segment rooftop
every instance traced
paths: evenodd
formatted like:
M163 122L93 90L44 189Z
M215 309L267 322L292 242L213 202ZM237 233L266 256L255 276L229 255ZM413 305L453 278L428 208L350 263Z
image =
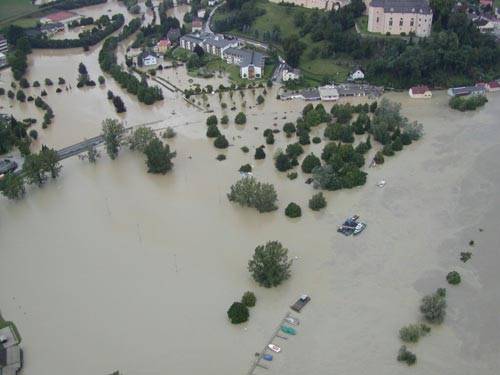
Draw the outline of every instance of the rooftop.
M265 58L266 56L258 52L252 50L232 48L228 48L224 53L236 56L240 58L239 66L245 66L252 65L263 68L265 64Z
M384 7L384 12L391 13L413 13L428 14L432 14L432 10L426 0L372 0L369 6L376 7Z
M415 94L423 94L428 91L430 91L428 87L424 85L421 85L417 86L411 87L412 93Z
M79 16L76 13L68 11L58 11L60 12L52 13L42 18L44 18L48 19L53 22L58 22L70 19Z

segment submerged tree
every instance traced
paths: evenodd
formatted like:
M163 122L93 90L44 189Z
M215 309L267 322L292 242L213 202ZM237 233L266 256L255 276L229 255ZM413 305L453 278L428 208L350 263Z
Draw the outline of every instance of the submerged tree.
M277 209L276 203L277 199L277 195L274 186L271 184L261 183L252 177L245 177L238 181L233 185L231 187L231 191L227 196L230 201L239 203L241 206L254 207L260 212L269 212Z
M53 149L48 148L47 146L43 145L41 150L39 154L43 167L44 171L50 173L53 179L57 178L59 174L62 167L59 162L59 157L57 151Z
M428 322L438 324L442 323L445 317L447 304L446 301L446 289L438 289L434 294L425 296L422 300L420 310Z
M30 154L25 156L23 167L23 172L25 176L28 183L31 184L36 184L40 186L45 182L46 178L44 164L42 160L39 155L34 154Z
M113 119L107 119L103 121L102 126L103 133L106 150L111 159L114 160L117 156L119 152L120 145L122 140L124 129L123 125L117 120Z
M176 152L171 152L168 144L164 145L158 138L154 138L145 149L144 152L147 157L147 164L149 173L159 173L164 174L168 172L172 168L173 164L171 160L173 158L176 156Z
M129 140L130 149L142 152L144 152L146 148L152 140L156 138L156 136L153 130L145 126L141 126L134 130L134 131L130 137Z
M1 181L0 179L0 190L4 196L10 199L14 200L21 199L25 194L25 189L24 178L21 174L7 173Z
M290 268L292 264L292 261L288 259L288 250L282 246L281 242L275 241L270 241L265 245L257 246L253 256L248 264L248 268L253 277L260 285L268 288L279 284L290 277Z
M240 302L234 302L230 307L228 311L227 310L227 314L232 324L239 324L247 321L249 317L249 312L248 307L244 304Z

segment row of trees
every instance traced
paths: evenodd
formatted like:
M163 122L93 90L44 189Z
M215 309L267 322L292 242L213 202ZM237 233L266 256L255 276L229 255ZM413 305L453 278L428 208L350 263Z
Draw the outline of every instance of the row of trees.
M55 0L53 1L47 2L40 5L41 9L48 7L63 10L68 10L95 5L102 4L107 2L107 0Z
M102 70L108 73L119 83L121 87L126 89L130 93L137 96L139 101L149 105L163 99L163 95L160 88L156 86L152 87L148 86L147 80L144 75L140 81L135 75L123 70L121 66L116 63L115 51L119 42L123 40L139 29L142 20L136 18L129 23L122 31L119 36L106 39L99 54L99 63Z
M483 106L489 101L484 95L473 95L467 98L456 96L451 98L449 102L449 106L454 109L464 112L465 111L471 111Z
M30 38L30 43L33 48L41 48L60 49L82 47L87 48L96 44L113 33L124 25L125 19L122 14L114 14L112 17L110 22L105 24L103 28L94 27L91 31L88 30L80 33L78 39L51 39L44 36L39 36L34 38Z

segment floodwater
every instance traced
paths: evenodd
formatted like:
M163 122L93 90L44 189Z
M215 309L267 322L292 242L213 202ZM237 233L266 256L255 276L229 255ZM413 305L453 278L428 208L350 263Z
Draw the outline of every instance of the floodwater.
M36 51L30 55L28 80L63 77L73 88L58 94L50 87L46 98L56 116L49 129L41 131L35 149L43 143L58 149L98 134L104 117L121 118L127 126L156 121L155 128L175 127L179 135L168 143L177 151L174 170L164 177L147 174L143 156L124 149L115 162L104 155L95 166L74 158L63 161L62 177L39 188L29 188L26 199L14 203L0 197L0 306L3 317L15 321L22 335L26 362L22 375L106 374L118 369L125 375L162 374L245 374L291 304L301 293L308 293L313 299L303 311L297 337L274 342L284 348L267 369L257 369L254 374L364 374L369 373L400 374L407 370L419 374L497 374L500 336L492 327L499 327L498 265L498 228L500 132L498 125L500 95L491 95L484 109L465 114L449 110L445 93L437 93L431 101L410 100L405 94L387 94L390 99L402 102L404 114L425 124L425 138L370 171L366 186L348 191L326 192L328 207L317 214L306 207L313 190L302 173L292 182L274 168L271 155L292 141L277 133L275 145L267 146L265 161L253 161L253 148L264 143L263 130L297 118L305 102L277 102L275 88L268 92L264 105L255 107L255 98L263 89L222 96L229 109L222 110L217 94L195 100L219 114L228 114L232 122L220 128L233 145L225 151L216 150L205 136L207 114L185 103L178 94L165 91L166 100L149 107L138 103L107 76L106 86L77 90L78 63L83 61L94 81L100 73L97 46L90 50ZM421 297L445 285L445 274L453 268L462 272L462 285L448 288L448 315L444 324L411 348L419 357L416 366L410 370L396 361L399 327L419 320L418 307ZM256 246L270 240L281 240L294 260L291 278L277 288L265 289L254 283L245 267ZM255 178L275 184L279 198L279 210L265 215L233 205L225 198L231 184L239 178L238 169L244 163L253 163ZM227 321L226 310L248 289L258 296L248 323L234 327ZM334 229L346 216L358 213L369 226L359 237L342 237ZM0 97L1 110L21 118L35 116L41 123L42 113L31 103L22 104ZM122 97L128 112L118 117L105 94L110 89ZM302 206L303 217L288 220L282 211L291 200ZM233 105L239 110L246 101L247 125L235 126ZM464 265L458 258L470 239L475 240L472 259ZM319 154L324 142L304 148ZM3 71L3 86L10 86L10 73ZM374 186L381 178L388 181L383 190ZM214 159L220 152L228 156L222 163ZM239 150L244 144L252 149L248 155ZM176 74L185 78L182 68Z

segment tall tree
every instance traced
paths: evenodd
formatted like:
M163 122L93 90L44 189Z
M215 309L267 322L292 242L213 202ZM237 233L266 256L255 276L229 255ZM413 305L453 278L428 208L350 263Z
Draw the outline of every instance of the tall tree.
M112 119L105 119L102 124L102 127L106 150L111 159L114 160L117 156L119 152L120 145L122 140L124 129L123 125L118 120Z
M51 176L53 179L57 178L59 174L62 167L59 162L59 157L56 150L48 148L47 146L43 145L39 155L42 161L43 167L46 172L50 172Z
M40 186L45 182L46 178L46 173L42 159L39 155L35 154L30 154L25 157L23 167L23 172L29 184L36 184Z
M144 152L147 157L147 164L149 173L159 173L164 174L168 172L172 168L173 164L171 160L176 155L175 152L171 152L168 144L164 145L158 138L154 138L148 145L145 149Z
M265 245L257 246L254 255L248 264L248 268L254 279L261 285L268 288L279 284L290 277L290 268L292 264L292 261L288 259L288 250L282 246L281 242L275 241L269 241Z
M300 58L305 48L305 44L301 41L297 35L292 35L284 39L282 43L285 55L286 62L293 67L298 67Z

